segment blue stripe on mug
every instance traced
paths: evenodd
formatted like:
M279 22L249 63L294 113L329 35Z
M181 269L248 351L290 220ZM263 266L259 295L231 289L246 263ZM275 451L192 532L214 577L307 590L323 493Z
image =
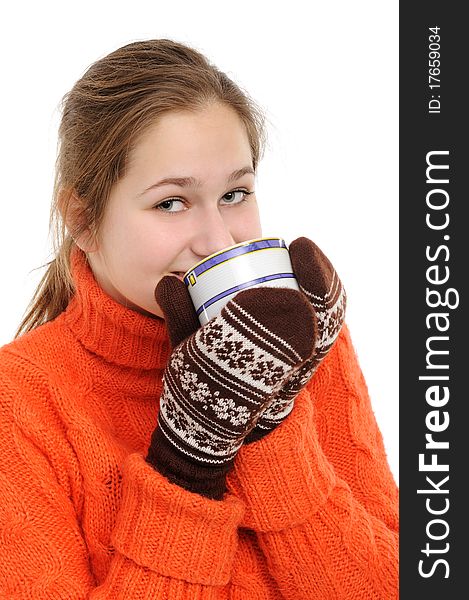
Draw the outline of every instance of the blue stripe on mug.
M287 248L287 247L284 241L279 239L270 239L268 240L256 241L243 246L239 246L225 252L221 251L220 253L205 261L201 264L196 266L184 279L185 284L189 286L189 278L190 274L194 274L197 277L208 270L233 258L247 253L251 253L255 251L273 248Z
M229 295L240 291L246 288L251 287L264 282L278 279L291 278L295 278L294 274L290 273L277 273L279 274L270 275L262 277L240 284L225 291L213 297L203 304L200 307L196 312L197 316L198 316L211 305L223 298Z

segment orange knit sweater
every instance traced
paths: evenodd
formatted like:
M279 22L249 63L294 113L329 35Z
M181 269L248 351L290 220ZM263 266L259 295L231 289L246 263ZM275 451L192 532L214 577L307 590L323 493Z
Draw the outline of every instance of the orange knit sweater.
M198 496L169 482L144 461L156 421L163 371L171 351L164 320L143 316L114 302L99 288L81 252L73 254L73 270L77 292L61 316L0 349L0 599L136 599L204 600L395 599L398 595L397 489L389 469L381 436L371 408L367 389L346 327L285 422L264 439L241 448L227 483L229 490L221 502Z

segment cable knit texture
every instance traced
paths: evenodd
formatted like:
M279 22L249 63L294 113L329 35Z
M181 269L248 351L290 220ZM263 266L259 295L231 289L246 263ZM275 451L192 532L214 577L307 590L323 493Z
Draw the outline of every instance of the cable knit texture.
M228 491L220 501L205 498L169 482L144 461L156 422L164 369L171 352L164 320L141 315L113 301L97 285L81 250L71 256L76 292L67 309L59 317L0 349L0 599L77 599L264 600L391 599L398 598L398 497L364 381L346 326L305 390L297 397L293 411L279 427L257 442L242 447L227 480Z

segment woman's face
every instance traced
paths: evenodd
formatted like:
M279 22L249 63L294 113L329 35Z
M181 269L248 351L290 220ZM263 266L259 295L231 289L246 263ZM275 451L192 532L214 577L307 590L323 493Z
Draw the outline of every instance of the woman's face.
M149 128L131 153L126 174L113 188L95 246L88 250L89 261L98 283L115 300L142 313L164 316L154 297L155 286L163 276L176 273L181 275L199 260L228 246L262 235L256 198L253 192L255 179L252 167L252 156L246 131L242 122L233 110L221 104L213 104L196 112L174 112L162 117L153 127Z

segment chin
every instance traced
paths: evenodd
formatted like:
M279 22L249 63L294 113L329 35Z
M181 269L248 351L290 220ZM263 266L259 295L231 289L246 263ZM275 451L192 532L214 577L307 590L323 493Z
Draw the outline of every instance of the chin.
M148 310L144 308L140 308L139 311L142 314L151 318L159 318L164 319L164 316L162 311L158 306L151 310Z
M136 312L145 316L152 318L164 318L163 313L160 307L155 303L155 307L148 308L138 305L128 300L123 302L124 306L131 309Z

